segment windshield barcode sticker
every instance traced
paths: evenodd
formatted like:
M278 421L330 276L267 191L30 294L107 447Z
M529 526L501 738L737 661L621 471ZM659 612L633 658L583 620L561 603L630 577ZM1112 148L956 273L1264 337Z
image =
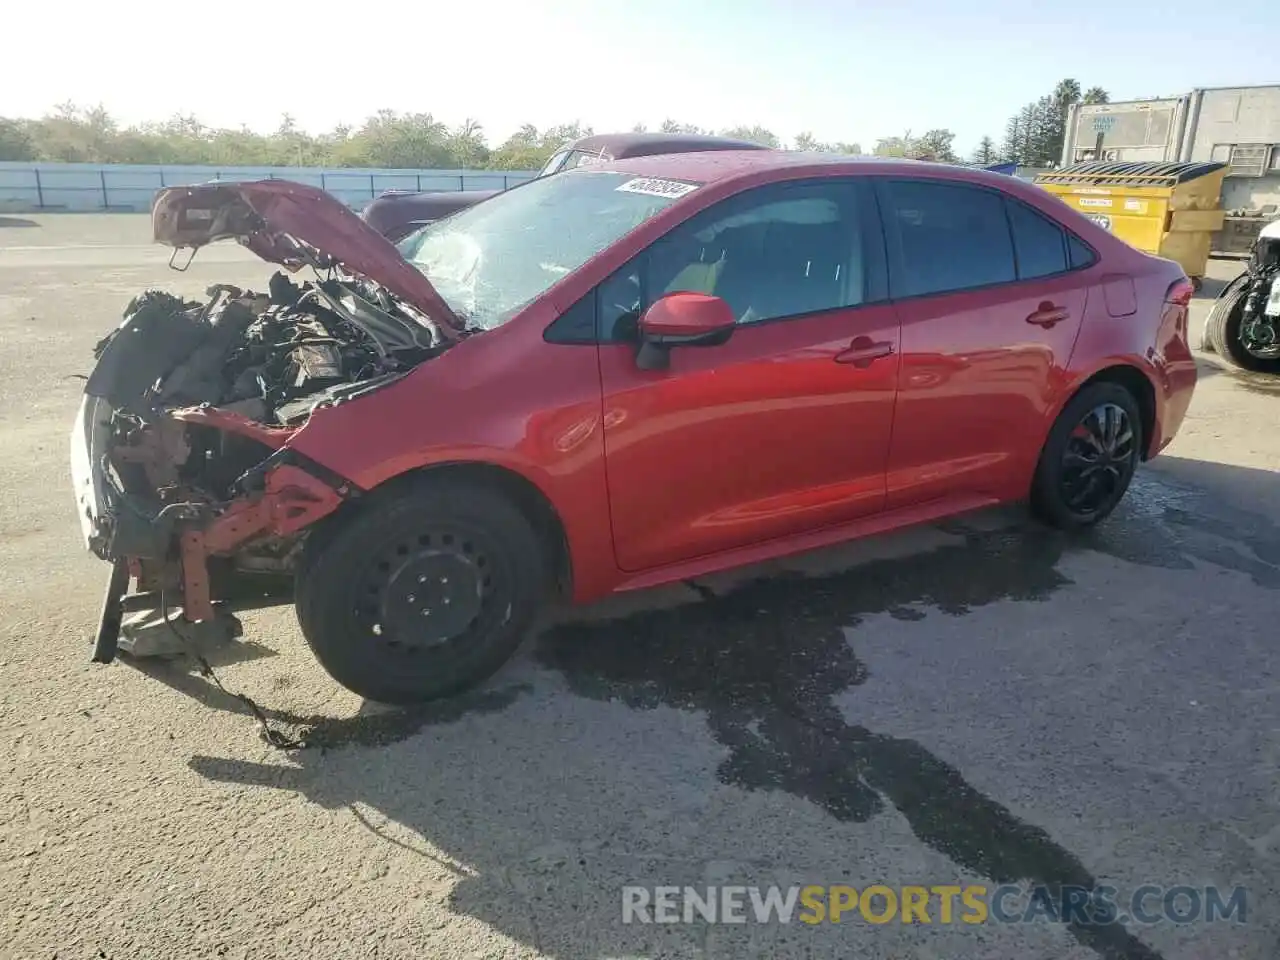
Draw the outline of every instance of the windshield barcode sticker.
M652 178L638 178L627 181L615 189L620 192L629 192L675 199L683 196L697 189L697 185L682 182Z

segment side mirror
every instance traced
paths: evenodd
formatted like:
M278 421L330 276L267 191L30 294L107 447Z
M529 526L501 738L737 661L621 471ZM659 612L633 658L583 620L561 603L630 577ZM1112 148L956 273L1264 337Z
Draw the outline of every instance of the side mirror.
M710 295L692 292L675 292L656 300L638 321L639 345L637 356L637 366L644 370L665 369L669 363L669 349L675 346L714 346L724 344L732 334L736 322L731 308L723 299Z

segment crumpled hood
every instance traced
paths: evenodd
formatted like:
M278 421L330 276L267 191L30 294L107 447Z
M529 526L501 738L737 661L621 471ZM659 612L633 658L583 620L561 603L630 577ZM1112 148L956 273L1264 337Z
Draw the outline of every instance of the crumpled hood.
M456 340L463 325L425 277L402 257L395 246L329 193L318 188L290 181L273 179L241 182L217 182L165 188L156 195L152 213L154 240L175 248L197 248L224 239L235 239L267 261L295 270L308 264L323 269L337 266L370 279L438 321L443 336Z

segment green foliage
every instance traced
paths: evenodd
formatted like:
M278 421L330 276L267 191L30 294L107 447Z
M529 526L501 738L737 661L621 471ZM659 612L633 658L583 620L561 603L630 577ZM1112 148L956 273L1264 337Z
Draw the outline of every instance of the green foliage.
M32 159L35 149L25 124L20 121L11 120L6 118L0 118L0 161L15 161Z
M760 126L739 126L724 130L722 135L733 138L760 144L771 148L778 149L784 145L776 134Z
M1069 78L1059 82L1052 92L1026 105L1008 121L999 159L1029 166L1055 166L1060 160L1065 141L1068 112L1073 104L1109 103L1109 94L1100 87L1092 87L1082 95L1079 82Z
M556 150L568 143L592 134L593 129L576 123L552 127L542 132L532 125L525 125L488 157L488 162L483 166L504 170L538 170Z
M972 157L972 162L982 165L989 165L998 161L999 155L994 140L989 136L984 136L981 140Z
M705 129L692 125L680 123L668 117L661 125L659 132L666 134L690 134L694 135L709 134L714 132L709 129Z
M122 127L100 106L88 108L66 103L39 120L0 118L0 160L189 165L308 166L371 168L537 170L553 153L568 143L591 134L593 129L576 122L542 129L527 124L494 149L489 145L480 122L470 119L453 128L428 113L398 113L384 109L367 118L358 128L340 126L320 135L301 130L292 116L285 115L276 130L266 134L246 129L209 128L191 115L178 115L166 121ZM722 129L719 133L779 148L786 146L776 133L759 126ZM807 132L796 137L794 149L853 154L862 153L859 143L820 143ZM668 118L658 128L665 133L711 134L718 132ZM644 124L637 124L634 132L645 132Z
M942 129L936 129L928 131L914 142L912 156L917 159L951 163L957 160L953 147L955 135L950 130Z
M896 136L880 138L872 151L876 156L898 158L904 158L909 157L913 141L909 130L902 136Z
M795 137L792 149L804 152L834 153L848 155L862 155L862 146L856 142L828 142L818 141L810 132L802 132Z
M167 120L121 127L102 106L88 108L65 102L41 119L0 118L0 160L231 166L315 166L367 168L537 170L563 145L592 133L592 129L577 122L541 129L527 124L495 148L490 146L480 122L470 119L453 127L428 114L380 110L357 127L340 126L320 135L301 130L291 116L285 115L274 132L206 127L196 116L178 115ZM1010 119L1001 148L985 136L972 158L981 163L1009 160L1035 165L1056 162L1063 146L1066 112L1072 103L1106 103L1108 92L1096 86L1082 93L1079 82L1068 79ZM917 137L910 133L878 139L873 152L881 156L957 162L952 131L934 128ZM776 148L788 148L782 137L761 126L742 126L716 131L668 118L657 128L664 133L708 134L719 133ZM819 142L811 132L800 132L788 147L794 150L858 155L864 153L859 142ZM642 133L647 127L638 123L633 130Z
M914 159L940 162L953 163L957 161L953 146L955 134L948 129L933 129L916 138L909 129L901 136L886 137L879 140L873 152L876 156Z

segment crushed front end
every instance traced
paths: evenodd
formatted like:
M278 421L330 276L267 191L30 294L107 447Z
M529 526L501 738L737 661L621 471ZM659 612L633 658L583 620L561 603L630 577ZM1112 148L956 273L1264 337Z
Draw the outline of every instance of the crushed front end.
M299 285L277 272L266 295L221 284L210 288L204 304L149 290L128 305L122 324L99 344L71 436L71 465L78 514L87 548L112 566L93 653L97 662L111 662L119 648L139 656L169 653L186 643L239 635L234 610L288 596L300 547L314 524L360 493L352 483L292 451L289 443L318 409L355 399L394 381L445 347L408 309L369 281L329 278Z

